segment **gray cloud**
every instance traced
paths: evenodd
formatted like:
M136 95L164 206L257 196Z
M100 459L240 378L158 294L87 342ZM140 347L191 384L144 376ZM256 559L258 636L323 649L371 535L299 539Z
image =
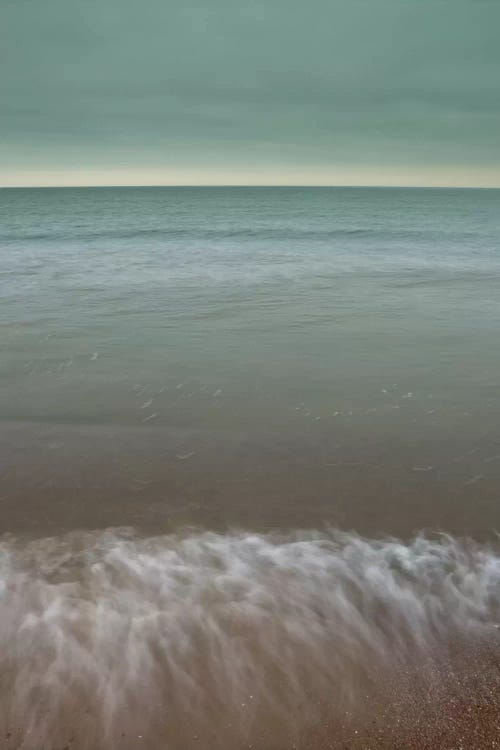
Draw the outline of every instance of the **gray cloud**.
M313 164L431 166L437 163L454 167L500 167L500 3L496 0L312 0L308 4L291 0L196 0L45 0L0 0L2 19L0 104L1 159L10 170L95 164L112 166L125 159L128 165L217 162L236 167L249 161L291 166Z

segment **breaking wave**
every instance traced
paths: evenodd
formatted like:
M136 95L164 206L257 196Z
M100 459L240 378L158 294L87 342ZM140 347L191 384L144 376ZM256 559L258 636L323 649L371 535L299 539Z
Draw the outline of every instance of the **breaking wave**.
M466 677L487 653L488 665L481 671L492 697L491 681L497 673L498 625L500 618L500 559L492 549L446 536L431 538L419 536L408 544L395 540L370 540L337 531L257 534L234 532L223 534L195 531L145 538L131 530L119 529L34 540L4 537L0 544L0 727L16 748L105 748L142 746L149 748L238 748L305 747L319 725L328 726L328 747L362 747L363 728L380 719L385 733L414 707L417 685L433 698L421 700L424 713L434 703L459 683L466 690Z

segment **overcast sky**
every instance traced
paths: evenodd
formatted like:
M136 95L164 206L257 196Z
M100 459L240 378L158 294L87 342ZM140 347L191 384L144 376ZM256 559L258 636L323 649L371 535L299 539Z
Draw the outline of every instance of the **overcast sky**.
M500 185L500 0L226 0L0 0L0 184L204 184L227 183Z

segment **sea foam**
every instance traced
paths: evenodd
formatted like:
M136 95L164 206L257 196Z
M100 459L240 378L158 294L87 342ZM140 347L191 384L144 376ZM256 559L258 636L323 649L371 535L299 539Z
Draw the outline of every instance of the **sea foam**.
M0 673L2 677L1 728L22 748L56 747L70 741L73 748L135 747L142 740L148 748L225 747L288 747L318 722L326 709L339 726L358 721L370 699L381 705L388 684L402 686L403 675L432 673L439 659L452 664L455 643L496 645L500 608L500 559L492 549L444 536L430 539L420 535L408 544L393 539L370 540L335 530L263 534L236 532L222 534L196 531L145 538L127 528L32 540L4 536L0 546Z

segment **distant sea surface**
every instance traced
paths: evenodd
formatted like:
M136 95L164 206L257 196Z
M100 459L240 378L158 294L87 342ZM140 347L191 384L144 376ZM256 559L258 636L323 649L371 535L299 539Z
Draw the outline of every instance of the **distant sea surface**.
M462 726L460 702L450 686L450 674L462 669L466 694L489 695L491 712L472 706L495 737L499 676L486 656L484 692L467 681L472 673L458 653L491 653L500 614L500 567L495 533L500 526L500 190L329 188L185 188L0 189L0 524L1 528L0 667L11 679L2 727L17 748L60 747L76 736L72 748L136 747L140 736L148 748L338 747L397 747L399 715L406 728L402 747L448 747L435 740L448 730L455 743L476 727L474 716ZM413 667L427 664L415 714ZM372 718L380 723L381 745L366 745ZM484 737L451 747L492 747ZM175 720L164 722L161 706L171 706ZM376 676L387 675L382 695ZM436 668L436 648L444 662Z

